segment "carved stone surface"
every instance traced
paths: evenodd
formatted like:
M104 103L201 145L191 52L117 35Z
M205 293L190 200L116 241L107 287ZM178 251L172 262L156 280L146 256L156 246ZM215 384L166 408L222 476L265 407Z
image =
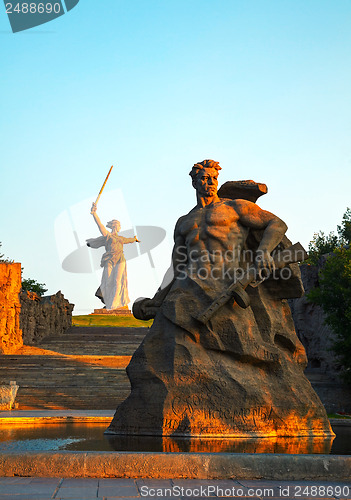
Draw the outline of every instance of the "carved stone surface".
M241 181L229 181L222 185L218 191L218 195L220 198L239 199L244 199L249 201L256 202L259 197L267 193L268 189L266 185L262 183L257 183L252 180L243 180Z
M20 319L20 323L23 334L23 342L27 345L37 345L45 337L63 334L66 330L72 326L72 313L74 305L70 304L68 300L64 298L63 294L59 290L55 295L40 297L35 293L26 291L20 293L21 310Z
M174 278L167 288L157 293L153 299L145 299L135 308L140 318L155 315L154 322L143 342L134 354L127 370L131 383L131 394L117 409L107 433L196 437L332 436L332 432L323 406L303 373L307 361L304 348L297 337L286 296L301 296L303 289L298 268L293 266L288 278L275 276L255 287L247 287L250 306L244 309L232 300L220 307L207 323L198 320L199 314L225 292L239 272L255 263L257 272L271 270L271 252L280 245L285 246L290 242L283 239L287 227L278 217L257 207L253 202L229 196L220 199L217 194L217 180L219 165L210 159L195 165L191 173L197 196L197 206L177 222L173 255ZM289 291L289 280L294 292Z
M23 345L22 335L19 318L21 308L19 298L19 294L21 286L21 263L0 263L0 354L12 354Z

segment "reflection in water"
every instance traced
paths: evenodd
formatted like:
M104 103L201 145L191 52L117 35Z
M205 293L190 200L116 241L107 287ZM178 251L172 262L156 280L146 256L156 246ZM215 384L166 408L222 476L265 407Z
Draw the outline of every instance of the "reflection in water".
M182 452L207 453L214 452L239 453L276 453L299 454L329 454L332 446L333 437L323 438L262 438L256 439L252 438L248 439L235 438L231 439L187 438L156 437L146 436L116 436L106 435L105 437L109 442L112 448L117 451L128 451L133 450L137 451Z
M173 452L216 452L239 453L277 453L300 454L351 454L351 421L349 426L337 425L333 427L336 437L334 441L332 437L326 438L294 438L222 439L180 438L145 436L123 436L103 435L107 424L56 424L16 426L2 426L0 434L0 452L13 451L44 451L53 450L98 451Z

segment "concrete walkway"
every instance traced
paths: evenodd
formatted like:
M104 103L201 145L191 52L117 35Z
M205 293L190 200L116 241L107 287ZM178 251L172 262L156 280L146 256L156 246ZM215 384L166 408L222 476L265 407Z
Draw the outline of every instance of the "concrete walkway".
M0 500L46 500L50 499L63 500L89 500L93 499L104 500L131 499L153 499L157 498L182 500L214 498L277 499L294 499L305 500L326 498L331 499L351 499L351 482L325 482L246 480L199 480L169 479L165 480L145 479L114 479L82 478L67 479L53 478L18 478L0 477Z

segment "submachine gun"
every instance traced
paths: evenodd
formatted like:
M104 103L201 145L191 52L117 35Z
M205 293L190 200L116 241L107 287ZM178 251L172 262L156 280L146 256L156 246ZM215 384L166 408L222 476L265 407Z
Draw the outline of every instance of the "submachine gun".
M245 290L248 285L255 286L269 277L269 275L265 276L257 283L256 281L258 273L256 267L252 265L248 270L246 274L243 278L235 280L224 293L217 297L207 309L196 318L204 324L206 324L219 309L230 300L234 300L241 308L247 308L250 304L250 298ZM290 264L307 260L308 254L300 243L298 243L278 252L272 256L275 270L283 268Z

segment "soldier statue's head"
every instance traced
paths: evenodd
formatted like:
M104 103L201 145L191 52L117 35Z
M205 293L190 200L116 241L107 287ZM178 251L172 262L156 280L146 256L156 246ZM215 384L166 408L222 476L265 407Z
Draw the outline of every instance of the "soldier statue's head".
M194 164L189 174L192 179L192 186L196 189L197 193L201 195L206 197L210 197L214 196L217 192L218 182L218 174L221 169L219 162L212 160L208 159L201 162Z

